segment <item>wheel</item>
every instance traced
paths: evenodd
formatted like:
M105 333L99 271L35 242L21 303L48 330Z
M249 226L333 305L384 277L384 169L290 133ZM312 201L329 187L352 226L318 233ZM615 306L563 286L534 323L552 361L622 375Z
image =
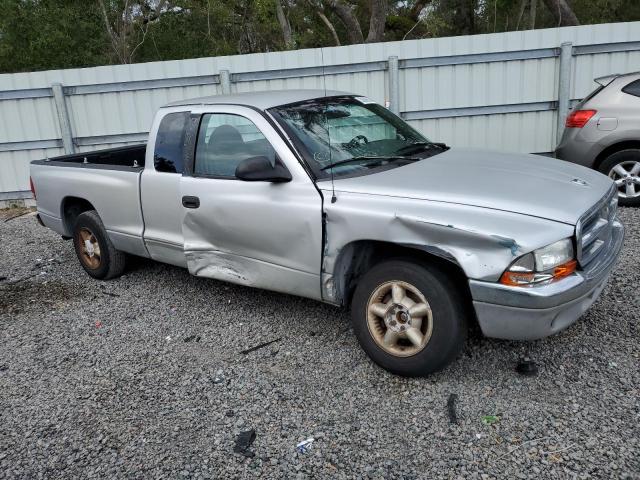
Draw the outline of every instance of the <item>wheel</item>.
M84 270L92 277L98 279L110 279L121 275L125 268L126 257L124 252L116 250L108 236L101 220L96 211L92 210L79 214L74 225L73 240L76 254Z
M620 205L625 206L640 206L640 149L627 149L615 153L606 158L599 167L600 171L614 180L618 188L618 200Z
M465 341L467 332L465 312L462 300L452 281L438 269L407 259L395 259L381 263L374 267L361 278L355 291L351 307L351 313L354 331L361 346L373 361L390 372L405 376L423 376L441 369L451 362L458 355Z

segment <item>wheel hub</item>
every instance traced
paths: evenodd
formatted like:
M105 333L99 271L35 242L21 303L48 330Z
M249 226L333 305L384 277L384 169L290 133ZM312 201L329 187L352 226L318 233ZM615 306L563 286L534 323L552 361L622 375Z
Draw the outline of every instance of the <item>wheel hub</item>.
M77 232L78 241L80 246L80 259L87 268L96 269L101 265L101 256L100 245L95 235L88 228L84 227Z
M398 304L392 304L384 318L385 325L393 331L398 333L406 331L411 325L411 316L408 310L404 305Z
M433 326L433 318L431 308L424 295L413 285L407 282L395 280L382 283L374 290L369 299L367 307L367 323L369 331L377 345L389 354L400 357L407 357L418 353L425 348L431 337Z
M85 241L85 247L86 253L90 256L88 257L93 257L95 254L95 248L93 243L88 239L86 240Z

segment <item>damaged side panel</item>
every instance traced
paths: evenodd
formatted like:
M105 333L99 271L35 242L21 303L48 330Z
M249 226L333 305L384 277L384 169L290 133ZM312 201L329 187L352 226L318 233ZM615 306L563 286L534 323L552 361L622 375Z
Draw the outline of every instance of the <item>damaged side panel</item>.
M278 184L210 178L182 177L181 194L198 197L200 204L198 208L183 208L182 232L184 239L184 253L188 269L191 274L259 288L283 292L320 300L320 275L322 248L321 202L318 192L307 184L293 182Z
M242 285L297 295L311 298L318 299L318 287L319 279L317 275L302 272L244 257L224 252L211 250L203 251L193 251L186 251L185 255L190 273L196 276L216 279Z
M341 304L344 286L342 279L360 257L352 251L354 245L363 246L362 241L385 242L423 250L458 264L469 279L496 281L505 269L518 257L562 238L573 235L573 226L508 212L470 206L442 202L344 192L338 192L338 202L325 205L327 240L323 262L322 278L324 300Z

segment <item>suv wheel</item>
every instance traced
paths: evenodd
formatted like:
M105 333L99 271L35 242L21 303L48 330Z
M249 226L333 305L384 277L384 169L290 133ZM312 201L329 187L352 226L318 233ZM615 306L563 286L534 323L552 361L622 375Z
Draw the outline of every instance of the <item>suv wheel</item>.
M94 209L78 215L75 224L73 234L73 240L76 254L84 270L92 277L98 279L109 279L119 276L124 272L126 257L124 252L116 250L108 236L100 217Z
M418 264L413 260L397 259L384 262L374 267L361 278L354 294L351 313L354 331L360 344L372 360L390 372L406 376L423 376L441 369L454 360L464 344L467 329L463 304L456 288L448 277L440 271L428 265Z
M600 166L599 170L615 181L618 189L618 196L619 204L623 206L640 206L640 149L627 149L615 153L606 158Z

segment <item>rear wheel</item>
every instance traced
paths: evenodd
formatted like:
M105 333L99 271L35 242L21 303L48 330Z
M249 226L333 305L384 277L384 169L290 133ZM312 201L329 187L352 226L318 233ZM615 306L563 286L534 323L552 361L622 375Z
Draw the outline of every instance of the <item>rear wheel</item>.
M90 210L78 215L74 226L73 239L76 254L84 270L92 277L98 279L110 279L121 275L125 268L126 256L124 252L116 250L108 236L103 224L96 211Z
M352 319L354 331L362 347L374 362L393 373L408 376L423 376L441 369L455 358L463 346L467 331L465 314L461 298L451 280L439 270L407 259L388 260L376 266L361 278L354 294L352 305Z
M619 204L625 206L640 206L640 149L627 149L615 153L606 158L600 166L599 170L614 180L618 189L618 196Z

